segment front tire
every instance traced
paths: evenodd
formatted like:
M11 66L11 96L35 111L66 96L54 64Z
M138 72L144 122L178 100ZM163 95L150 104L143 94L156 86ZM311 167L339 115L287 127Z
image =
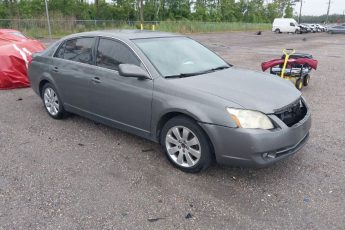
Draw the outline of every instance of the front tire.
M160 142L168 160L177 168L185 172L192 173L196 173L206 169L209 167L213 160L212 149L209 140L207 136L200 126L193 120L187 117L183 116L177 116L168 121L164 126L161 133Z
M299 79L297 80L295 85L298 90L302 90L303 86L303 80L301 79Z
M63 107L62 102L57 92L57 91L53 85L49 83L47 83L43 86L42 93L42 100L45 108L48 114L53 118L58 120L63 118L66 114L66 112Z

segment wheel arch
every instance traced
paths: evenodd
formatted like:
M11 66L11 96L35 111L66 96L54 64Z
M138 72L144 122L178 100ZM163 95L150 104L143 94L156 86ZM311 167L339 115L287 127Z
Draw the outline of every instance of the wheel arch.
M39 83L39 94L41 98L42 96L42 91L45 84L50 83L52 83L46 79L42 79Z
M49 83L53 85L59 93L59 90L56 83L53 78L51 74L47 72L44 72L41 76L38 82L39 82L38 85L38 91L40 98L42 95L42 90L45 84Z
M159 141L161 131L166 123L168 121L175 117L179 116L183 116L193 120L197 122L201 121L200 120L199 118L185 110L174 109L174 110L165 111L165 112L161 114L157 120L156 125L154 128L155 138Z

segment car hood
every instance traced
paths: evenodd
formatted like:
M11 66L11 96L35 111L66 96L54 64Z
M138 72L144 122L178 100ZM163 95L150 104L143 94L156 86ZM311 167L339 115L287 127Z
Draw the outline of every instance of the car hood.
M282 79L275 75L271 75L263 73L231 67L232 68L201 75L178 79L169 79L180 85L179 87L185 87L206 93L226 100L237 104L246 109L260 111L267 114L271 114L276 110L284 107L295 101L301 97L301 93L295 87L292 83Z

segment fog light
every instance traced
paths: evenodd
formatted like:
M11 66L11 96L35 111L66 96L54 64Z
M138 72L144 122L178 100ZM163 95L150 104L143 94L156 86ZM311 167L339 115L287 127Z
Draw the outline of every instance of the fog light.
M263 153L262 156L265 160L269 160L277 158L276 157L276 152L270 152L266 153Z

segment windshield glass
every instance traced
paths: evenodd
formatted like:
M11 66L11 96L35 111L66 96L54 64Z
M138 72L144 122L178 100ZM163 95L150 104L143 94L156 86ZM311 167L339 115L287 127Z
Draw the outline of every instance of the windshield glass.
M223 60L215 54L197 42L189 38L183 37L170 37L166 38L140 39L134 41L160 73L165 77L175 77L173 76L181 77L192 76L201 74L212 71L220 70L225 68L229 68L229 65Z

